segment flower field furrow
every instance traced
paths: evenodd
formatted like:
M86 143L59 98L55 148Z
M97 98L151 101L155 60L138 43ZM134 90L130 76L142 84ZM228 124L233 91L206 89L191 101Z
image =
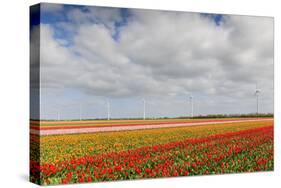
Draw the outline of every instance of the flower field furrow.
M123 121L125 120L117 121L109 120L103 121L64 121L60 122L56 121L49 121L43 122L45 121L37 122L31 122L30 127L30 128L39 130L58 129L80 128L91 127L104 127L125 126L132 126L143 125L147 124L152 125L172 124L179 123L201 123L205 122L209 123L212 122L214 123L219 122L234 121L245 120L243 121L252 120L258 120L260 119L252 118L245 118L241 119L237 118L227 118L223 119L192 119L188 120L182 119L173 119L169 120L165 119L161 120L131 120ZM263 119L266 120L266 118Z
M180 141L174 141L162 144L157 144L150 146L143 146L136 149L130 149L117 152L106 152L94 155L88 155L54 163L47 162L39 164L35 161L31 162L33 178L33 180L41 184L54 184L65 183L88 182L145 178L179 176L227 173L242 172L248 172L266 170L273 170L273 126L265 126L263 127L257 127L249 129L209 135L202 137L193 137Z
M187 127L174 128L154 129L140 130L132 131L110 132L102 133L82 134L64 135L42 136L31 135L32 142L31 151L37 151L40 145L40 156L38 152L31 152L31 160L38 161L38 157L42 163L50 163L68 160L74 157L77 158L85 156L95 155L104 153L125 151L128 150L133 150L141 147L174 142L191 138L198 138L205 137L216 134L221 134L229 132L234 132L264 126L272 126L272 121L265 121L263 122L253 122L239 123L215 125Z

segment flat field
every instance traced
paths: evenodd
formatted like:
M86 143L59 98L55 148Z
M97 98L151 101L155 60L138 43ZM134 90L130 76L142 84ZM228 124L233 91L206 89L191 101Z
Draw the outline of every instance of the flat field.
M207 119L150 119L144 120L140 119L132 120L80 120L82 121L76 120L71 120L73 121L68 120L58 121L50 120L52 121L31 121L30 123L30 127L33 128L50 129L55 128L53 129L61 128L82 127L93 127L93 126L97 127L102 126L102 127L107 126L125 126L149 124L163 124L182 123L203 122L216 122L223 121L240 120L242 119L245 120L257 119L255 118L228 118L218 119L220 118L213 119L209 119L205 118Z
M116 180L162 177L195 175L229 173L263 171L268 171L273 170L273 120L265 119L259 119L259 121L249 121L246 119L244 123L240 117L239 121L235 122L231 119L183 120L185 119L161 120L133 120L103 121L95 122L91 121L47 122L40 123L40 128L49 127L56 127L61 130L61 127L82 126L136 126L144 124L166 124L204 122L209 123L205 125L157 128L155 129L129 130L78 134L52 135L43 136L35 134L31 134L31 155L30 159L31 171L31 180L43 184L51 184L85 182ZM30 126L38 126L33 124Z

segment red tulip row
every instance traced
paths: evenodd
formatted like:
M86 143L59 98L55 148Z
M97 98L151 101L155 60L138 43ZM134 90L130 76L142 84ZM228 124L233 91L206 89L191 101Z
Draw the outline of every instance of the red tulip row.
M31 178L41 184L52 184L101 181L119 180L145 178L179 176L227 173L244 172L248 172L266 170L273 170L273 126L266 126L268 127L257 128L230 133L221 134L200 138L189 139L182 141L158 145L142 147L138 149L103 154L92 156L87 156L66 161L62 161L56 164L39 164L35 162L31 162Z

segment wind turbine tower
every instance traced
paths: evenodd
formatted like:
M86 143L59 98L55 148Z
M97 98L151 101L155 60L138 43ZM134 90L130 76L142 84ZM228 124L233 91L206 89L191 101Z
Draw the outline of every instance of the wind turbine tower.
M82 106L83 105L79 104L79 119L81 122L82 118Z
M57 120L60 121L61 119L61 111L60 113L61 110L59 104L56 105L57 107L56 111L57 109Z
M143 97L142 102L143 100L143 118L145 121L146 117L146 101Z
M191 94L189 98L190 99L191 109L191 115L192 119L194 115L193 111L194 109L193 102L193 96Z
M107 102L107 120L110 120L110 103L108 99Z
M60 121L60 110L58 108L57 115L57 120Z
M255 97L256 95L256 113L258 116L259 112L259 96L261 92L260 88L259 90L257 85L256 83Z

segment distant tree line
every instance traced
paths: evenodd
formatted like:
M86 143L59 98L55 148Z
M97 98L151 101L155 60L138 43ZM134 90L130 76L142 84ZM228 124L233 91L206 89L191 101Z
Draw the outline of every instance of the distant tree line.
M214 114L204 115L200 115L192 117L178 117L181 119L189 118L196 119L213 118L247 118L264 117L274 117L274 114L272 113L258 113L260 114L255 113L252 113L248 114Z
M217 118L252 118L261 117L266 118L266 117L270 118L274 117L274 114L272 113L258 113L260 114L254 113L251 113L247 114L215 114L203 115L199 115L192 117L188 116L172 117L147 117L146 120L150 120L165 119L200 119ZM110 120L141 120L144 118L138 117L134 118L113 118ZM88 119L83 119L83 121L99 120L103 121L107 119L105 118L98 118L94 119L86 118ZM67 120L59 120L62 121L80 121L77 119L69 119ZM44 121L58 121L55 119L44 119ZM37 121L39 120L33 119L29 119L32 121Z

